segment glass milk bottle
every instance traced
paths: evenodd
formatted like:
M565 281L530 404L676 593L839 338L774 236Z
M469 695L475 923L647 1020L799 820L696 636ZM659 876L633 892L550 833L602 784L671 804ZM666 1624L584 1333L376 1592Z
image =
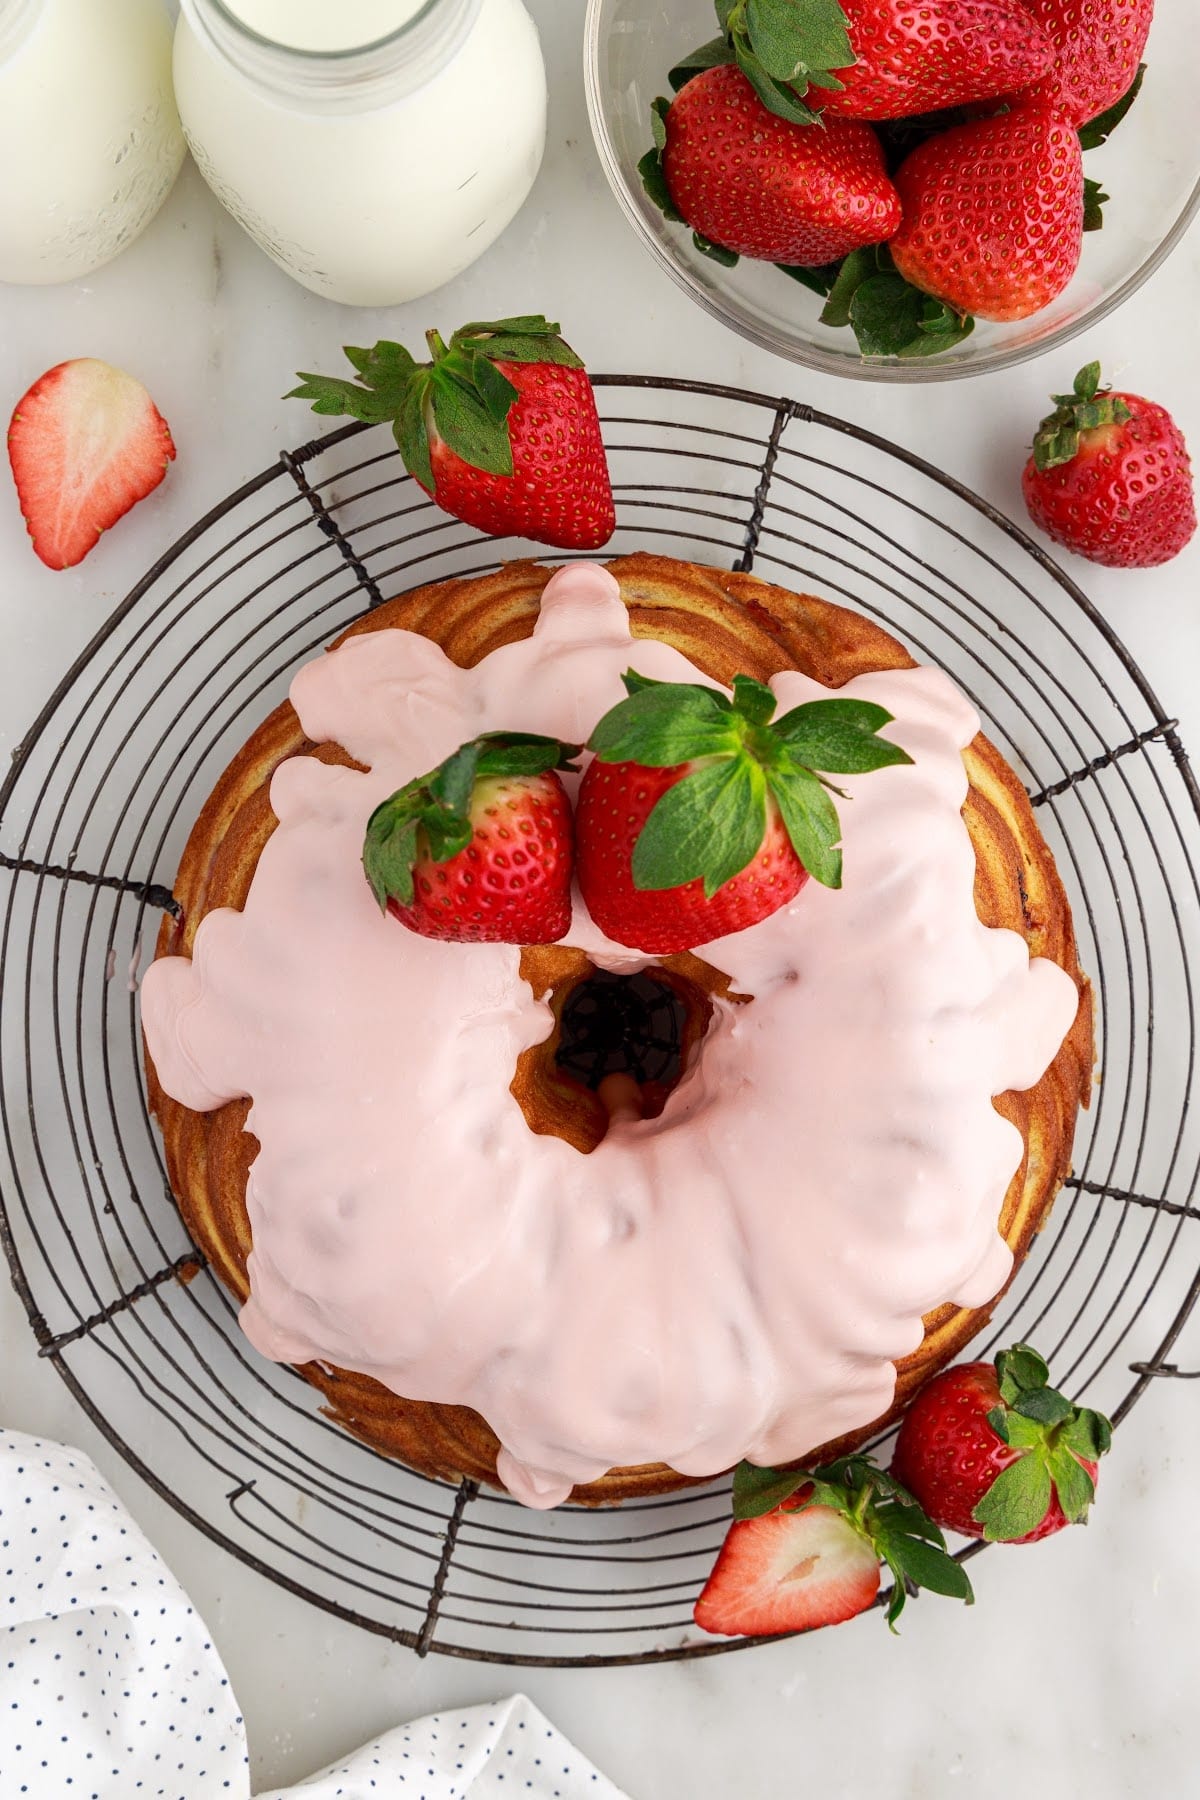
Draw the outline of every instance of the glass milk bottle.
M536 30L520 0L223 0L182 0L175 45L175 90L191 151L213 191L261 248L302 285L335 301L381 307L417 298L449 281L483 253L516 214L533 184L545 145L546 79Z
M171 27L162 0L0 0L0 282L49 283L81 278L115 256L140 234L169 193L185 153L171 83Z

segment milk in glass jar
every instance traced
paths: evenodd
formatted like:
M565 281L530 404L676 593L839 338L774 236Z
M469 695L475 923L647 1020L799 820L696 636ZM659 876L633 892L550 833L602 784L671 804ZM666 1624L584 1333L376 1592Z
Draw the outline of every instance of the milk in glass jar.
M448 282L484 252L516 214L534 182L545 146L546 78L536 28L519 0L183 0L175 44L175 87L188 143L210 187L261 248L304 287L343 303L378 307L417 298Z
M84 277L119 253L143 231L169 193L185 153L171 82L171 25L162 0L0 0L0 282L53 283Z

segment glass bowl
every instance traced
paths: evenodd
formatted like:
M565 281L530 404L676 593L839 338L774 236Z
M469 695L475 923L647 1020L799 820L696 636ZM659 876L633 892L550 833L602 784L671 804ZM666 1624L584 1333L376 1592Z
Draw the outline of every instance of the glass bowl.
M851 331L820 325L821 300L772 266L745 259L729 270L696 250L687 227L667 221L644 192L636 164L651 144L650 109L655 96L671 94L666 72L678 58L716 34L713 0L589 0L585 28L585 73L592 130L609 183L638 236L682 288L709 313L760 346L806 366L856 379L910 382L944 380L1006 368L1049 351L1106 317L1146 281L1180 240L1200 205L1200 109L1195 100L1195 12L1189 0L1159 7L1146 54L1148 69L1140 99L1108 143L1085 156L1085 170L1111 194L1103 230L1086 234L1080 267L1067 289L1042 313L1015 323L978 322L971 337L933 359L863 358Z

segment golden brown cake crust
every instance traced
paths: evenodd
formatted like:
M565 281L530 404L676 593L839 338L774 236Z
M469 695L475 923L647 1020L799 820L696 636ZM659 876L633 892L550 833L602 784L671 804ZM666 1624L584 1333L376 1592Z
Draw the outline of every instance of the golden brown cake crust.
M999 752L981 734L964 754L971 786L963 814L976 852L975 908L984 924L1017 930L1035 955L1051 958L1075 980L1081 1001L1074 1025L1050 1068L1034 1089L1001 1096L994 1104L1022 1132L1026 1154L1005 1198L999 1225L1019 1267L1069 1170L1077 1110L1090 1099L1094 1046L1090 987L1080 971L1066 896L1021 784ZM762 680L793 667L834 688L863 671L914 666L898 641L860 614L747 576L646 554L610 562L637 636L665 638L713 678L728 684L739 671ZM183 916L163 921L156 954L190 953L197 925L214 907L243 905L259 855L276 822L268 802L269 779L280 762L299 753L349 763L340 747L309 742L290 703L283 704L255 731L216 785L189 836L174 887ZM164 1094L147 1057L151 1105L162 1127L169 1177L191 1236L238 1300L246 1296L250 1234L245 1203L247 1173L258 1145L243 1129L249 1102L238 1101L201 1116ZM496 1438L470 1409L405 1401L368 1377L310 1362L299 1372L325 1395L329 1415L362 1440L429 1476L495 1482ZM461 666L472 666L498 646L530 635L550 569L516 562L491 575L422 587L379 607L343 635L398 626L427 635ZM920 1385L964 1348L990 1317L995 1302L973 1311L946 1305L928 1316L920 1350L898 1362L895 1404L886 1418L820 1452L842 1453L898 1414ZM596 1504L667 1492L690 1483L663 1464L616 1470L575 1492L574 1499Z

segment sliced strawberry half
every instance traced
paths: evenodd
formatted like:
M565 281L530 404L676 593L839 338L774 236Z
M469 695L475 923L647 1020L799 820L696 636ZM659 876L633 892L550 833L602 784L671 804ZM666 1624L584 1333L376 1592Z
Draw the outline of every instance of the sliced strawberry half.
M728 1635L765 1635L810 1629L845 1621L872 1606L880 1586L880 1562L874 1549L839 1512L827 1507L812 1507L802 1511L782 1510L754 1520L733 1523L717 1562L695 1608L695 1622L706 1632Z
M843 1622L872 1606L880 1588L881 1564L887 1564L894 1581L886 1619L893 1628L904 1606L909 1584L970 1602L974 1599L967 1573L947 1554L942 1534L898 1482L863 1456L844 1458L812 1471L766 1469L743 1462L735 1472L733 1494L735 1519L693 1614L702 1630L723 1635L757 1636L800 1631Z
M22 510L35 551L46 566L60 571L81 562L102 534L161 482L176 451L168 426L144 386L133 377L97 359L85 358L61 363L42 375L17 404L8 431L9 455Z

